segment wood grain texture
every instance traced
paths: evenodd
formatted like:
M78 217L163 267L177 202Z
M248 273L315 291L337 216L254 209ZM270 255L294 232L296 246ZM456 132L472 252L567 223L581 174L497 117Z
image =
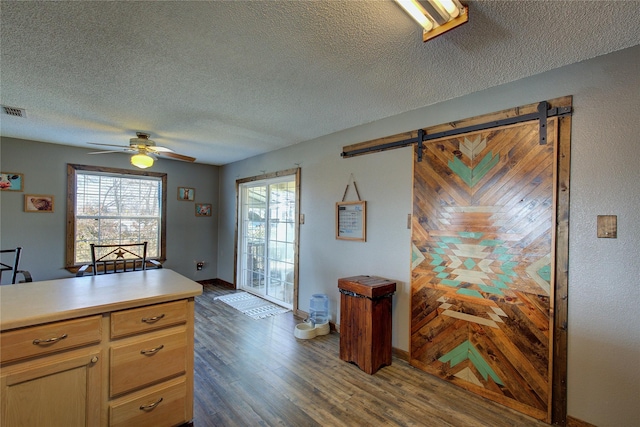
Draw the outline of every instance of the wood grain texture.
M551 364L551 283L554 224L555 152L555 121L549 121L548 144L539 144L538 121L533 121L431 141L424 146L423 161L414 165L414 199L413 246L423 259L412 271L411 364L458 386L542 420L549 420Z
M556 194L556 213L555 256L553 310L553 356L552 389L553 397L551 405L553 423L561 425L571 421L567 416L567 387L568 309L569 231L570 189L571 116L566 116L558 119L558 136ZM572 101L570 97L567 101L570 105Z
M424 130L430 135L485 123L497 121L538 112L538 102L526 105L507 109L479 116L457 120L446 123L430 126ZM382 148L385 144L394 143L415 138L418 136L418 130L404 132L354 144L343 147L342 152L347 153L363 149L367 149L372 150L358 154L354 154L351 156L364 155L396 148L400 148L412 144L401 145L391 148ZM547 101L549 108L572 106L572 96L564 96Z
M201 293L202 286L171 271L155 270L150 276L144 272L40 282L33 282L32 286L7 286L0 290L3 327L1 352L4 358L0 370L1 425L86 425L78 419L86 419L89 426L109 425L109 407L118 408L112 415L124 425L174 425L193 419L193 394L194 296ZM151 405L161 397L163 405L148 412L146 417L138 417L140 405ZM151 331L145 322L139 324L141 316L158 316L158 321L151 321ZM48 340L57 338L41 347L32 343L34 339ZM21 304L22 314L10 308L12 304ZM115 317L116 327L110 328L111 315ZM24 325L28 327L11 329L10 325ZM152 306L138 307L155 301L159 303ZM119 310L113 314L100 310ZM181 383L179 387L172 387L176 381ZM112 329L118 338L111 338ZM136 406L131 400L142 402ZM91 316L74 318L86 314ZM171 414L163 418L162 413Z
M341 293L340 302L341 323L340 328L340 359L355 364L368 374L373 374L383 367L392 364L392 319L391 315L392 307L392 295L396 288L396 284L385 279L362 276L358 276L338 280L338 288L356 295Z
M110 427L119 427L134 426L138 427L172 426L180 424L186 419L190 419L187 413L188 402L187 395L187 387L184 376L148 389L141 393L135 393L110 403L109 410ZM152 409L139 409L157 403L157 406Z
M110 398L152 385L173 377L185 374L190 350L187 343L187 335L184 327L175 327L160 332L150 333L127 340L120 341L110 346Z
M168 303L160 304L122 311L112 313L110 329L112 339L134 334L142 333L153 330L159 329L178 324L183 324L187 322L187 300L181 300Z
M317 426L374 426L505 427L541 427L547 424L472 394L412 367L405 361L394 356L392 364L381 369L373 375L368 375L356 366L338 359L340 335L335 332L309 340L297 340L293 334L295 324L301 322L291 312L255 321L214 298L234 291L222 286L205 285L203 295L196 297L195 368L195 390L194 423L197 427L262 425Z
M548 379L552 389L547 395L547 417L553 424L564 425L573 419L567 417L567 323L568 301L568 246L571 133L571 114L546 120L550 144L555 144L556 149L552 175L547 187L538 186L538 193L521 194L530 199L546 193L552 196L540 202L551 205L555 223L545 234L545 224L540 224L523 243L537 245L550 236L552 240L548 271L543 272L549 279L549 299L540 301L548 305L548 335L551 345L547 345L549 365ZM455 203L464 200L464 194L460 192L460 186L451 180L452 170L437 162L433 162L428 165L446 179L435 182L427 180L414 182L414 191L434 189L433 193L420 201L426 209L437 210L442 203ZM418 336L413 335L440 314L434 307L441 305L437 300L425 301L425 282L414 277L414 287L411 298L411 334L424 345L432 338L429 333ZM538 112L539 102L501 111L424 128L424 132L428 135L489 123ZM486 197L502 193L501 203L511 203L510 208L517 208L519 202L523 208L512 212L509 218L502 218L512 222L528 220L530 205L523 203L526 199L518 199L518 192L508 191L497 184L498 175L491 181L486 181L483 187ZM417 137L418 131L411 131L359 143L343 147L343 153L364 149L368 150L354 155L362 155L410 145L415 143L397 144L386 148L385 144L403 142ZM460 228L476 226L483 217L482 209L451 210L443 221ZM572 96L568 95L547 101L548 108L572 107ZM439 232L413 226L413 238L425 240ZM420 264L425 258L414 244L412 256L412 266ZM413 215L413 221L428 223L434 219L426 215L417 218ZM515 146L508 154L522 157L521 146ZM434 159L447 160L444 151L431 153ZM528 176L536 181L537 177L530 175L536 171L531 169ZM467 150L467 154L477 155L477 150ZM536 161L530 157L520 165ZM479 275L467 274L468 278L478 279ZM457 150L455 156L462 156L464 150ZM457 166L457 171L464 175L464 169ZM507 161L514 166L513 158L507 157ZM504 168L504 158L497 162ZM489 216L491 211L484 211L484 218ZM465 178L472 178L473 170ZM469 320L469 316L455 315ZM431 144L439 141L433 140L424 144ZM512 174L521 173L513 168ZM471 180L469 184L479 184ZM451 309L446 314L454 314ZM501 238L504 233L495 237ZM546 277L538 285L546 281Z
M45 426L49 425L74 426L87 425L96 426L100 425L101 402L101 371L103 363L101 349L95 347L73 350L36 359L26 363L3 365L0 377L0 407L2 411L0 418L0 426Z
M99 343L102 339L101 316L92 316L84 318L77 319L3 332L0 335L2 350L0 357L0 363L10 362L58 352L95 343ZM39 340L41 344L34 344L34 340Z

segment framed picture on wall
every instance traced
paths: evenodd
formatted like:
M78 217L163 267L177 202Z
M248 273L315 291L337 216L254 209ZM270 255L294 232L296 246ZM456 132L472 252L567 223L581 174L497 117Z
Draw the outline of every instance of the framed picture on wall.
M185 201L194 201L195 195L195 188L183 187L178 187L178 194L177 196L178 200Z
M211 216L212 214L212 204L208 203L196 203L195 206L195 215L198 216Z
M23 191L23 186L24 178L23 174L19 173L7 172L0 172L0 190L7 191Z
M25 194L25 212L50 213L54 212L54 196L50 195Z
M366 242L366 201L358 201L356 202L340 202L336 203L336 239L343 240L348 240Z

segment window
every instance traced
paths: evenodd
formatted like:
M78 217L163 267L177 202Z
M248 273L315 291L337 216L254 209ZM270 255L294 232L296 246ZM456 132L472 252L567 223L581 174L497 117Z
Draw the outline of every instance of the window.
M111 244L148 242L147 257L161 260L165 260L166 208L166 173L130 170L76 165L68 164L67 241L66 267L71 269L91 261L90 243Z

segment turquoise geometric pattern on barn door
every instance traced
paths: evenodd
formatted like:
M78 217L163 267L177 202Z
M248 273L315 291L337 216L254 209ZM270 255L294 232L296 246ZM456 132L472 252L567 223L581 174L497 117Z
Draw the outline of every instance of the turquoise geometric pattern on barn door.
M547 416L549 391L549 360L550 272L553 219L553 184L554 139L542 146L539 142L537 121L426 143L422 161L414 164L414 206L412 244L411 338L410 361L412 365L487 398L492 399L542 419Z

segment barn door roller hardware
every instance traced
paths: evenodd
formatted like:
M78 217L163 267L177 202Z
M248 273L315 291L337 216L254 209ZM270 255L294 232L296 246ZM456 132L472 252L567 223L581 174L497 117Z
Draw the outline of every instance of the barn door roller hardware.
M424 129L418 129L416 137L374 146L342 152L341 156L346 158L370 152L375 152L395 148L399 148L417 143L417 162L422 161L423 142L445 137L449 137L471 132L485 130L503 126L535 120L539 120L539 132L540 138L539 142L542 146L547 143L547 119L550 117L571 115L572 111L572 106L566 106L549 108L549 104L547 101L539 102L536 112L483 123L460 128L456 128L436 133L428 134Z

